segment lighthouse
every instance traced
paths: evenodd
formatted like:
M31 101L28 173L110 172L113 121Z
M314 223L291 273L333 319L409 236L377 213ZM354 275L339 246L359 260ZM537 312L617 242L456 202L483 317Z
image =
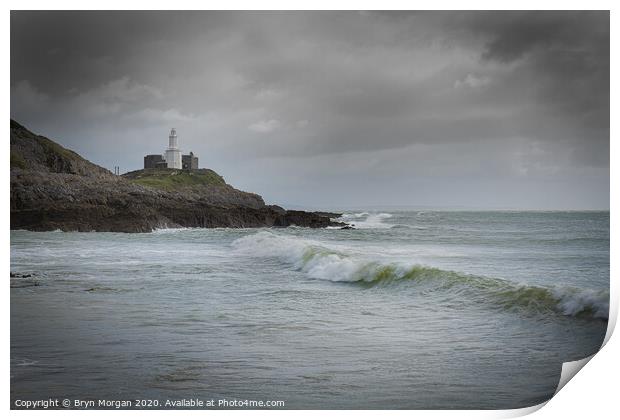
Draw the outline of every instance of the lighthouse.
M181 152L178 147L178 143L176 129L172 128L169 135L169 145L163 154L151 154L144 156L144 169L165 168L191 170L198 170L198 157L191 152L187 155L181 155Z
M182 161L181 152L178 148L178 142L175 128L172 128L170 132L169 139L169 146L165 152L165 160L168 168L182 169Z

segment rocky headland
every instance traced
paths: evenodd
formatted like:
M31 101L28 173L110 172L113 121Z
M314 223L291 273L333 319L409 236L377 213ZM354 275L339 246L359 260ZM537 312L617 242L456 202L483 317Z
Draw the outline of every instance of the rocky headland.
M221 227L245 228L254 227L284 227L293 225L316 228L346 225L332 220L340 214L286 210L278 206L266 205L259 195L238 190L227 184L221 176L209 169L192 170L152 169L135 171L119 176L87 160L47 138L33 133L11 119L10 154L10 191L11 229L79 231L146 232L159 228L194 227L214 228Z

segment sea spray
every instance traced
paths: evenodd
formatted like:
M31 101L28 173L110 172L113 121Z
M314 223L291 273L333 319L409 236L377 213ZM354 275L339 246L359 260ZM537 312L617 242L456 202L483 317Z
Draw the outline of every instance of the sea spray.
M385 229L393 227L394 225L384 221L393 217L393 215L389 213L374 213L362 212L360 213L344 213L338 220L349 224L358 229Z

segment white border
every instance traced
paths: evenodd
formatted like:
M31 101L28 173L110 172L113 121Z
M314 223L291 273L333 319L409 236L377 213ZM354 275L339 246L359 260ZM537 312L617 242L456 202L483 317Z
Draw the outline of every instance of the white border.
M530 418L542 419L555 418L561 419L608 418L618 413L617 395L615 388L618 382L620 346L616 337L609 339L617 318L618 306L618 284L616 272L617 245L616 236L618 229L612 214L611 221L611 291L610 326L605 347L583 369L576 380L572 380L553 398L545 405L518 410L478 411L291 411L191 411L134 411L130 412L92 411L85 412L65 411L10 411L9 415L16 418L39 418L43 416L53 418L74 417L108 418L110 415L135 418L162 418L172 415L183 418L203 416L214 418L236 418L249 416L257 418L288 418L292 416L305 419L321 416L363 419L387 416L391 418L470 419L515 417L535 412ZM587 2L570 0L558 1L525 0L519 1L443 1L423 2L387 0L332 1L321 0L288 2L281 0L211 2L192 0L177 0L173 2L160 0L142 1L115 0L82 2L74 0L61 0L53 2L38 0L25 1L8 1L9 8L17 10L58 9L100 10L105 9L129 10L134 9L152 9L165 10L188 9L276 10L285 9L299 10L320 9L326 10L343 9L363 10L382 9L457 10L466 8L475 10L548 9L564 10L571 9L588 9L611 10L611 40L613 46L618 46L617 22L615 2L591 0ZM9 153L3 154L5 179L2 185L4 199L1 214L5 235L2 244L2 257L3 272L7 275L10 269L9 200ZM10 116L10 53L10 12L6 9L3 20L4 36L3 51L6 62L2 69L4 76L4 115ZM10 347L8 339L2 348L2 389L4 397L4 410L10 410L10 386L9 369ZM611 141L611 190L610 205L612 210L617 207L618 194L614 192L614 186L620 185L618 181L619 172L613 164L617 162L618 148L616 142ZM615 139L616 126L618 87L612 78L611 89L611 139ZM5 283L5 290L2 297L4 317L2 327L4 337L9 337L10 303L9 290ZM612 48L611 65L611 74L618 74L617 49Z

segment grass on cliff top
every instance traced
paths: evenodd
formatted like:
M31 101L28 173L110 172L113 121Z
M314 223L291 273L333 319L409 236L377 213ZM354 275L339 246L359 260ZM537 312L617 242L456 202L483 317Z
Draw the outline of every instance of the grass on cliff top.
M133 182L140 185L157 189L168 190L174 190L179 188L206 185L225 185L224 179L217 173L209 169L190 170L170 169L148 169L131 172L123 176Z

